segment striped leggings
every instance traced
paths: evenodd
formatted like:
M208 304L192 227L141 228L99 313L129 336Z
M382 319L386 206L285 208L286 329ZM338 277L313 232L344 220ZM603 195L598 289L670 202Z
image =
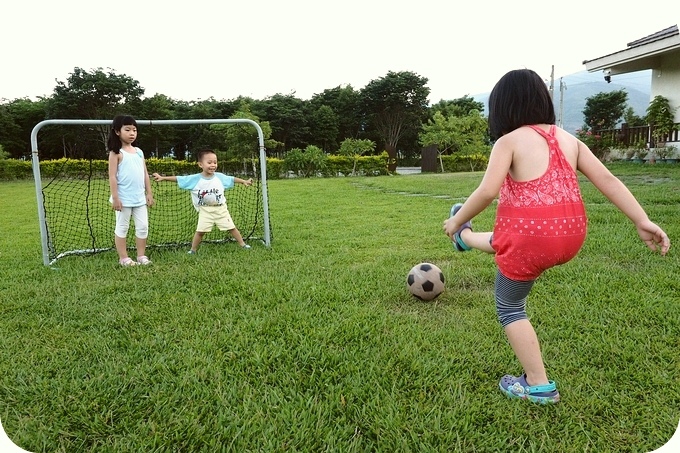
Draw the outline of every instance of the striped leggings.
M506 277L499 271L497 271L495 283L495 298L497 314L501 325L504 327L513 322L523 319L528 319L526 313L526 300L535 280L525 281L520 281L512 280Z

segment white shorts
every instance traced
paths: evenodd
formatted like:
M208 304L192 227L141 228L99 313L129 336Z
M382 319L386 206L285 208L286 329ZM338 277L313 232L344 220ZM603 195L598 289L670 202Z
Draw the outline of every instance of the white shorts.
M199 206L199 216L196 231L206 233L211 231L215 225L222 231L229 231L236 228L225 203L218 206Z

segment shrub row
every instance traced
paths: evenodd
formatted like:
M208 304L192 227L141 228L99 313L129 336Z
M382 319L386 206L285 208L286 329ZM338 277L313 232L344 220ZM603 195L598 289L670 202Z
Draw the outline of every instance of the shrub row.
M445 155L441 157L444 169L444 172L458 172L485 171L488 163L488 156L480 153L474 153L476 154L462 155L457 154L449 155ZM441 166L439 170L441 171Z
M384 151L381 155L356 157L331 155L310 159L302 153L289 159L267 158L267 179L318 176L327 177L356 175L369 176L388 175L388 155ZM40 161L40 171L42 179L67 174L74 177L91 174L107 175L109 161L103 160L69 159L64 158L56 160ZM442 156L444 172L477 171L485 169L489 159L483 153L464 156L452 155ZM157 172L164 175L175 175L192 174L200 171L195 162L176 160L149 158L146 163L149 173ZM33 179L32 162L13 159L0 159L0 180ZM226 174L245 176L259 176L256 160L247 159L243 160L234 159L220 162L220 171ZM437 171L442 171L439 165Z

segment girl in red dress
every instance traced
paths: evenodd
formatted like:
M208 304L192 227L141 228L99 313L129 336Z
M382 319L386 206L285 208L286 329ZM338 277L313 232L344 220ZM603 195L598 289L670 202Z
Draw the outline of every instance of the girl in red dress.
M526 299L536 279L547 269L568 262L578 253L586 237L587 219L576 173L581 172L605 196L633 222L640 237L648 247L665 255L671 246L666 233L648 218L647 214L624 184L608 170L586 145L571 134L556 126L553 102L545 83L534 71L523 69L507 72L494 87L489 97L489 128L494 144L485 174L480 184L464 203L453 205L449 218L444 222L444 231L452 239L455 250L462 251L476 249L494 254L498 270L495 285L495 297L497 313L512 348L524 370L520 376L507 375L500 379L499 387L507 396L544 404L558 402L560 397L554 381L548 380L536 334L525 312ZM498 204L494 232L473 232L470 221L497 198Z

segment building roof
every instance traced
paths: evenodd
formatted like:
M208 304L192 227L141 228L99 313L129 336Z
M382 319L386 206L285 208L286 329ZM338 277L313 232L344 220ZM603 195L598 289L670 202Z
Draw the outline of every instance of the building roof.
M612 70L612 73L619 73L632 72L651 68L656 64L655 57L661 54L675 53L680 51L680 34L677 24L631 42L627 43L627 48L619 51L590 60L584 60L583 63L588 71L592 72L603 69Z
M655 41L673 36L679 34L679 30L677 25L675 25L665 29L631 42L627 44L628 48L635 47L642 45L648 44Z

